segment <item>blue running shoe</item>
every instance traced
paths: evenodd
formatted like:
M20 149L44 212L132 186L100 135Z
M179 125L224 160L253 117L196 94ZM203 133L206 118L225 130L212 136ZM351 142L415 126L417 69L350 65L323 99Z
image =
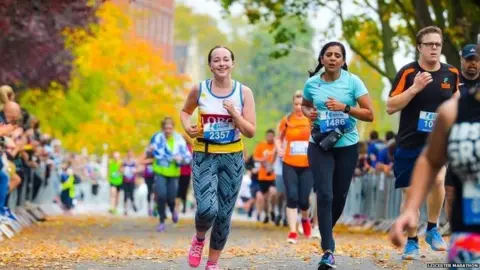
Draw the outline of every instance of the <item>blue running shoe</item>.
M445 251L447 247L441 235L438 231L437 227L435 227L430 230L426 232L426 241L434 251Z
M333 256L332 252L331 252L327 250L322 257L318 265L318 270L334 269L336 268L334 256Z
M406 244L403 252L402 259L407 260L414 260L418 259L419 255L419 243L413 240L408 240Z

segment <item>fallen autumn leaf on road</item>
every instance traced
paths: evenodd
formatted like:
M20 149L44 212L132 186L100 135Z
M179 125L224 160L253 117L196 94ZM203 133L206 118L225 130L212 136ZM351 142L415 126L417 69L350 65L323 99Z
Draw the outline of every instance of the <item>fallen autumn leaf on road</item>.
M81 262L92 262L113 266L133 260L147 260L153 262L173 262L179 258L186 257L190 238L194 230L193 220L184 219L176 226L167 227L167 233L154 233L157 220L148 218L123 218L107 216L64 216L51 218L46 222L27 228L10 240L3 241L0 247L0 266L8 268L19 267L26 269L70 269ZM259 261L255 259L252 263L268 264L268 260L293 259L308 262L320 252L319 240L308 240L301 237L296 245L290 245L285 242L287 232L286 228L271 226L263 226L256 223L242 222L235 222L222 258L230 259L264 255L266 259ZM337 249L336 254L360 259L369 258L379 267L400 269L402 265L391 263L390 256L398 251L391 246L386 235L376 234L355 234L341 227L340 230L335 230L335 239L337 239ZM207 254L205 249L203 255ZM207 247L209 242L207 237Z

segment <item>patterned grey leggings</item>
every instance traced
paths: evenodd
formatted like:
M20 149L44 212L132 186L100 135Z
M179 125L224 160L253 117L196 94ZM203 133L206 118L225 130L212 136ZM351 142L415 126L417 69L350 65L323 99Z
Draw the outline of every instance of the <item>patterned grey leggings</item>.
M213 226L210 241L210 248L217 250L222 250L226 243L230 230L231 218L242 181L244 170L243 152L221 154L194 152L193 157L193 185L194 193L197 204L197 209L195 219L196 230L200 232L206 232Z

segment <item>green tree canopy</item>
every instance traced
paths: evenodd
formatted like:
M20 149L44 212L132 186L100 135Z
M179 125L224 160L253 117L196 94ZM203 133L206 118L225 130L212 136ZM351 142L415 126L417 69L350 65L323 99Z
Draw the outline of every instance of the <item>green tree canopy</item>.
M265 0L218 0L227 11L229 7L236 3L243 5L245 12L251 23L268 22L273 29L282 29L275 34L275 43L286 44L287 48L279 56L289 53L295 41L306 27L306 19L311 12L322 9L330 11L334 16L333 20L325 23L327 26L324 34L327 38L331 37L333 26L340 21L343 38L357 55L380 74L393 82L397 69L394 64L394 55L402 46L413 60L415 53L415 36L418 30L429 25L436 25L443 29L444 35L443 53L450 64L458 67L460 62L458 53L463 45L467 43L476 43L477 35L480 30L480 2L475 0L433 0L429 1L421 0L329 0L303 0L287 1ZM280 22L286 18L297 19L300 23L298 28L280 28ZM354 12L345 12L347 6Z

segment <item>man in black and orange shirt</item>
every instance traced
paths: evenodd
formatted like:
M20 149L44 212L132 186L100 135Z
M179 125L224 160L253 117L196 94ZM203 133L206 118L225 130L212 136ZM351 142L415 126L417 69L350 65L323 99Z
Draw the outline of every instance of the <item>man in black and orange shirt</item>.
M406 201L409 194L408 189L412 172L416 161L427 141L428 135L432 130L436 117L436 109L446 100L460 95L458 87L460 78L459 71L455 67L439 62L443 40L442 32L438 27L430 26L418 31L416 38L416 46L420 56L419 60L406 65L398 72L387 102L387 113L392 114L401 111L399 128L397 138L397 148L395 152L394 174L396 179L395 187L403 189L403 201ZM445 172L445 166L437 178L436 186L431 190L427 199L428 221L426 240L433 250L446 250L446 245L437 229L437 224L442 208L445 192L444 184ZM403 254L402 259L416 259L419 255L419 249L417 233L417 228L411 228L408 232L408 239Z

